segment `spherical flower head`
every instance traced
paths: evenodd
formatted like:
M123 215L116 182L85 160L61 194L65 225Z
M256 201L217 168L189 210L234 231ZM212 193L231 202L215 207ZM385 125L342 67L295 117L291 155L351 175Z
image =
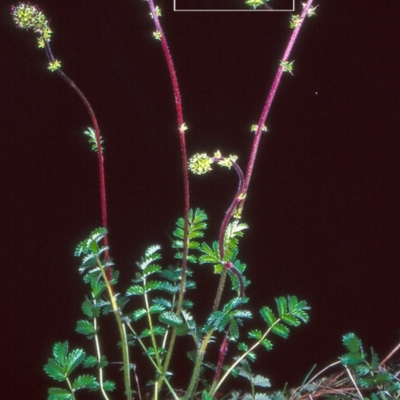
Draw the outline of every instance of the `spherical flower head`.
M199 175L207 173L207 172L212 170L211 165L213 163L213 159L209 157L206 153L201 153L203 154L196 154L192 157L190 159L188 163L188 167L190 171L194 173Z
M19 28L28 30L32 30L40 35L39 42L39 47L43 47L44 41L50 41L51 33L52 33L49 27L49 22L43 12L39 8L38 6L27 3L22 3L17 6L12 6L11 10L11 14L15 23Z

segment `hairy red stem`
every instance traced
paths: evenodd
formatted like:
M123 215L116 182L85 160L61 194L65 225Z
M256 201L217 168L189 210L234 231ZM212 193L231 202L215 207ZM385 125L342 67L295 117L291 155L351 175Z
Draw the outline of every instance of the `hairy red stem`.
M245 181L244 190L247 193L255 162L258 150L260 140L263 128L274 98L281 80L284 70L283 66L280 66L277 71L275 78L273 82L265 104L260 117L259 120L257 129L253 143L248 164ZM297 37L308 11L314 0L307 0L300 17L300 21L293 31L283 56L282 61L284 62L288 60ZM242 209L245 199L242 199L240 208Z
M96 138L97 145L98 165L100 185L101 210L102 222L102 226L107 230L107 214L106 191L105 181L104 160L101 146L100 133L98 122L92 107L88 100L81 90L77 86L61 69L57 69L58 74L77 94L85 106L91 118ZM49 42L45 42L45 50L48 58L51 62L55 61ZM106 266L106 275L109 282L112 278L111 274L111 270L110 266ZM107 249L105 253L105 258L107 263L110 261L109 250ZM104 238L104 245L108 248L108 237L107 234Z
M189 178L187 164L187 157L185 133L182 105L178 81L174 65L164 33L158 17L159 13L155 8L153 0L148 0L152 16L157 32L160 36L160 39L164 54L168 67L173 88L175 101L180 143L183 175L184 193L184 230L183 247L181 281L180 297L178 303L177 313L180 313L182 305L183 295L185 291L186 281L186 270L188 246L188 217L190 205L189 182Z

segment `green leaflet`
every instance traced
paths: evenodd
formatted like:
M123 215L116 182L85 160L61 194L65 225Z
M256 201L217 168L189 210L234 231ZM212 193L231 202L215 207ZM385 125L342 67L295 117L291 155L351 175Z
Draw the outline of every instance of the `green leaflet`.
M213 242L213 246L211 249L206 243L202 243L200 248L198 249L204 254L199 257L199 259L200 264L206 263L217 264L221 264L221 260L219 252L218 244L219 243L215 241Z
M87 336L88 339L92 338L97 332L97 331L94 327L94 326L90 321L84 320L80 320L77 322L77 326L75 330L76 332Z
M238 238L243 237L244 232L243 231L243 230L248 229L248 225L244 223L239 222L239 220L234 220L233 222L229 223L225 232L224 241L225 252L228 253L232 251L233 250L238 248Z
M97 389L99 386L98 382L97 382L95 377L91 375L82 375L77 377L74 381L72 386L74 390L78 390L84 388L92 390Z
M107 233L106 229L101 227L96 229L90 234L89 238L85 240L78 244L75 251L74 255L78 257L91 253L95 255L99 255L100 249L97 243L105 237Z
M92 303L89 299L87 299L83 302L81 307L83 312L87 317L92 318L96 318L100 315L100 311L99 307L93 304Z
M73 398L73 396L68 390L60 388L50 388L48 391L49 397L48 395L48 400L72 400Z
M298 326L302 322L307 323L309 319L308 315L306 310L309 310L309 307L305 301L298 301L296 296L288 296L287 298L281 297L275 299L277 305L278 313L278 317L275 316L272 310L268 307L263 307L260 311L260 313L266 323L273 329L273 326L278 324L277 320L278 318L289 325L294 326ZM276 333L280 332L280 333L284 335L284 330L278 328Z
M159 315L159 321L165 324L170 326L177 327L182 326L184 322L182 318L173 312L169 311L166 311Z
M64 381L73 371L76 367L82 363L85 358L85 352L81 349L76 349L68 353L68 342L66 341L63 343L56 343L53 348L53 358L48 359L48 363L44 367L45 372L52 378L58 381Z
M93 128L89 127L88 127L86 131L84 131L84 135L88 136L89 140L89 144L91 144L92 148L93 151L97 152L98 150L98 143L96 138L96 134ZM102 152L104 149L102 145L104 141L102 137L100 135L100 145Z
M257 375L252 372L251 366L249 362L245 359L244 359L236 369L237 374L249 380L252 386L267 387L271 387L271 384L269 379L260 375Z
M140 319L149 313L150 314L158 314L164 311L165 311L165 307L161 305L155 304L154 304L149 307L149 311L145 310L147 309L142 308L135 310L132 315L133 320L136 321Z
M213 400L213 397L212 396L208 394L206 390L203 390L202 395L202 400Z
M161 259L161 256L158 251L162 248L158 245L154 245L149 247L145 250L145 254L141 261L136 263L137 266L143 271L145 271L148 266L155 261Z
M363 363L366 358L366 355L363 350L361 340L353 333L349 333L343 336L343 345L347 348L348 352L341 357L341 362L345 365L349 366L356 365Z

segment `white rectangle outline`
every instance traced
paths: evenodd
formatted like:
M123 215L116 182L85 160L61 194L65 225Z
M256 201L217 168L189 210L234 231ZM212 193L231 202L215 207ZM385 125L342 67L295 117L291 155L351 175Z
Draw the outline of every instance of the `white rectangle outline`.
M259 9L239 10L230 9L226 10L209 10L197 9L191 10L187 9L179 10L181 9L176 9L176 1L178 0L173 0L173 11L178 12L294 12L295 10L295 6L294 1L296 0L292 0L292 8L291 10L287 9L283 10L263 10Z

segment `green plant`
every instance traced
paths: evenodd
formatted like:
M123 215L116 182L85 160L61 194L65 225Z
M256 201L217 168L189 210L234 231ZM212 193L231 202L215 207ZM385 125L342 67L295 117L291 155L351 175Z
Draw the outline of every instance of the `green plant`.
M353 333L349 333L343 336L343 343L348 352L343 355L340 360L356 390L356 393L368 400L368 397L363 396L360 392L369 393L371 399L376 400L390 398L397 398L400 394L400 384L396 376L381 367L377 353L371 347L371 356L368 362L367 355L364 351L361 340Z
M332 400L339 400L343 399L350 400L354 399L377 400L400 399L399 365L398 361L386 366L386 363L399 348L400 344L381 361L375 351L371 347L371 355L369 359L367 354L364 350L361 340L353 333L349 333L344 335L342 340L347 352L339 358L339 361L331 364L300 387L292 392L291 396L285 396L286 399L320 398ZM344 370L322 378L316 379L330 368L341 366Z
M136 346L142 350L145 360L152 365L154 373L149 383L154 398L160 398L162 388L166 387L173 398L195 399L200 395L206 400L214 398L217 392L230 376L244 376L250 381L251 398L257 398L255 386L265 387L269 386L269 379L253 374L250 364L256 360L255 350L260 346L272 350L272 333L287 339L290 329L308 321L308 304L292 295L276 298L276 312L266 306L260 310L263 327L243 334L245 321L254 317L246 307L250 299L246 295L249 282L245 275L246 265L238 259L240 239L248 227L241 219L262 133L266 131L265 122L283 73L293 73L293 62L288 59L304 19L315 12L312 0L307 0L300 15L291 17L290 26L293 30L259 120L251 129L254 133L254 140L246 173L241 170L235 155L224 156L217 150L213 155L197 154L188 160L186 152L186 125L184 121L179 87L174 65L160 21L161 9L148 0L155 28L152 36L161 43L171 78L176 107L177 129L180 142L184 189L184 216L177 221L172 246L179 264L175 266L161 266L160 246L150 246L137 264L138 269L131 285L125 290L120 290L119 273L113 266L108 244L106 192L104 174L103 141L94 111L83 93L61 68L61 64L53 55L50 44L51 31L48 19L38 7L25 3L12 7L13 19L19 28L33 30L38 36L38 47L44 49L49 60L49 70L59 75L77 94L86 107L93 125L84 132L98 157L102 226L96 229L76 247L75 255L81 258L80 272L89 288L89 295L81 305L85 318L77 322L76 331L94 342L95 355L89 355L82 349L69 350L68 342L54 344L52 357L44 367L46 373L54 380L65 383L63 388L49 388L49 400L76 399L79 390L99 391L103 399L111 399L116 385L104 377L110 362L102 350L100 323L106 315L112 314L116 322L119 335L125 396L128 400L132 399L136 360L131 360L131 348ZM235 171L238 177L238 189L222 220L217 240L210 244L202 240L207 224L207 214L200 209L190 210L189 171L200 175L210 171L215 164ZM187 293L196 286L191 278L193 268L204 264L211 265L220 278L213 305L205 322L201 323L196 317L196 311ZM188 354L193 362L193 372L183 394L174 387L170 362L176 352L176 341L183 336L191 337L194 350ZM215 341L220 343L218 353L213 363L209 355L209 344ZM92 373L75 375L77 367L92 368ZM227 361L227 354L233 347L235 354L231 362ZM214 372L210 381L204 372L209 368ZM141 397L140 386L136 384L139 397ZM227 286L233 291L227 293Z

